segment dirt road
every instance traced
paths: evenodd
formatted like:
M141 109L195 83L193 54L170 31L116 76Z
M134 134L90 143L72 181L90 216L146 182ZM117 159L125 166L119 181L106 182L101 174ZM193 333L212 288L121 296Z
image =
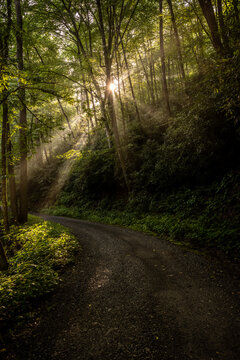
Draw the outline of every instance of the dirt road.
M78 257L76 264L67 270L60 288L41 308L41 317L32 328L15 341L16 358L22 360L113 360L144 359L165 360L169 359L182 360L240 360L240 328L239 285L238 280L227 274L216 261L187 251L166 241L126 229L62 217L43 216L45 219L58 222L69 227L78 238L83 250Z

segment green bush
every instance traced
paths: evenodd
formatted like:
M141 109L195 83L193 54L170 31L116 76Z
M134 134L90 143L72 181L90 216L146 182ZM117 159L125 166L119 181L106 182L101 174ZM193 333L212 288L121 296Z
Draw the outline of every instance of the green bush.
M82 158L76 161L72 170L69 180L59 198L58 203L67 206L87 202L92 202L101 201L106 195L109 199L114 192L116 186L114 168L114 153L112 149L103 149L105 150L88 151L84 152Z
M14 314L21 313L27 310L32 300L50 292L59 281L58 273L46 265L36 265L32 263L22 263L14 270L9 271L7 275L0 274L0 319L9 320Z
M0 318L10 318L15 314L26 310L33 299L50 292L59 281L59 270L73 259L74 252L78 245L77 241L65 228L58 224L54 224L49 222L30 219L30 223L20 227L12 226L9 235L7 235L7 243L12 245L8 253L13 254L9 259L9 269L5 272L0 273Z

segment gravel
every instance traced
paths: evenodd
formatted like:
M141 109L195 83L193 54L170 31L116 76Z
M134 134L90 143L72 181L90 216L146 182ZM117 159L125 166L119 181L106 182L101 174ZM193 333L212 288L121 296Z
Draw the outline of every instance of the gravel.
M75 264L67 269L63 276L63 280L56 292L39 306L39 315L29 322L19 334L15 336L6 359L33 360L121 360L134 359L143 360L147 359L162 360L240 360L239 340L240 336L239 278L233 274L229 274L221 263L212 258L188 251L167 241L123 228L67 218L42 215L45 219L57 222L70 228L79 240L82 250L77 257Z

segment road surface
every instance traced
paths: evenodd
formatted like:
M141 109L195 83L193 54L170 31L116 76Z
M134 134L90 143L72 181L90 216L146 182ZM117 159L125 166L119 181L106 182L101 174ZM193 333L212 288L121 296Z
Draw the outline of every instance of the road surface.
M19 336L15 338L14 350L11 358L23 360L131 360L135 359L142 360L148 359L161 360L240 360L240 330L239 283L236 278L225 271L216 260L187 251L164 240L123 228L67 218L43 215L45 219L58 222L70 228L79 240L82 249L77 258L75 265L67 269L62 282L57 292L41 305L41 316Z

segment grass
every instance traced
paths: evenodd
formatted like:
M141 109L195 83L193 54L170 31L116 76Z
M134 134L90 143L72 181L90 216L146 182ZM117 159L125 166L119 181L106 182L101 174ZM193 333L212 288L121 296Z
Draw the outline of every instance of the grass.
M79 245L77 241L71 233L61 225L44 221L37 217L30 215L28 223L20 227L12 226L9 233L5 238L5 244L9 261L9 270L0 273L0 320L5 322L14 319L19 315L29 310L33 301L51 292L60 281L60 273L63 267L70 263L74 257L74 253Z

